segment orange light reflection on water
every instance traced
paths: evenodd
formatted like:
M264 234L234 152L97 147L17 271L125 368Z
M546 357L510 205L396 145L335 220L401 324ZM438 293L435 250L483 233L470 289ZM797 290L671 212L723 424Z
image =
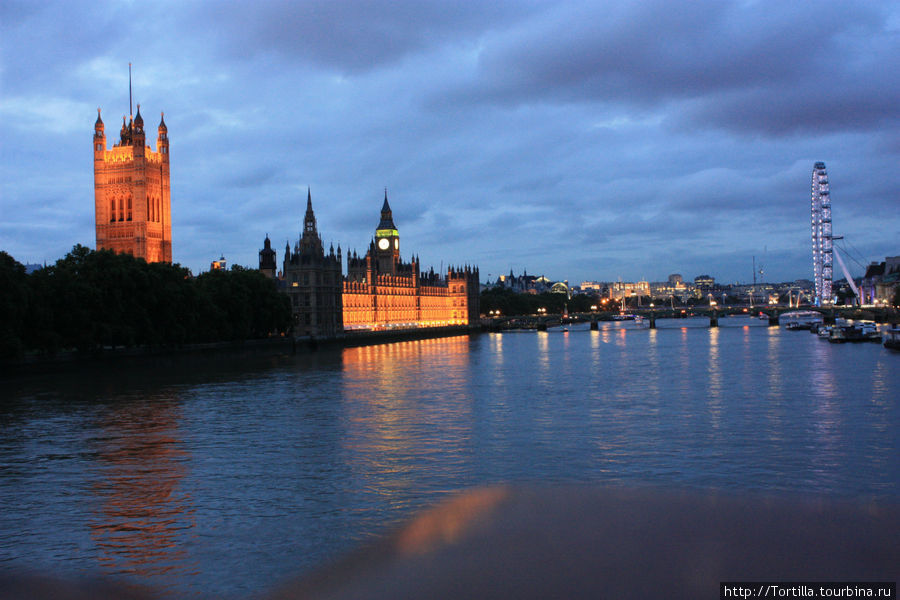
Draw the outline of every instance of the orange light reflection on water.
M414 456L421 452L423 446L434 446L435 452L452 450L452 445L466 443L460 436L467 436L471 430L471 405L466 391L470 346L468 335L344 349L343 354L343 398L348 430L343 438L349 467L357 476L363 489L378 496L389 505L401 505L417 484L417 477L426 475L416 470ZM440 402L429 401L425 396L436 388L445 390Z
M160 575L193 572L197 565L189 562L183 533L195 527L192 500L180 487L186 473L186 453L181 447L178 428L181 410L177 403L155 398L138 406L124 403L102 421L98 461L102 476L91 488L98 502L95 518L90 522L90 534L99 549L98 559L103 570L112 574L126 574L144 578L154 577L154 585L158 585Z

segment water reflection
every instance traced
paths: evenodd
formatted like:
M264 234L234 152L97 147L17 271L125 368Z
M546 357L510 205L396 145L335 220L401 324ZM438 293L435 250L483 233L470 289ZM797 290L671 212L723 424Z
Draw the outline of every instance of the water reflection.
M811 352L811 357L809 375L809 384L814 391L816 395L825 398L834 398L836 389L834 377L834 372L835 368L843 368L838 364L832 364L832 353L836 351L840 352L843 347L833 350L834 345L830 344L816 343L808 345ZM821 342L821 340L813 340L817 342Z
M711 427L715 430L719 429L721 425L722 407L722 367L719 354L719 344L720 332L718 327L709 329L708 383L707 387L708 391L708 407Z
M127 574L164 583L164 576L185 575L197 567L188 560L187 547L188 533L194 525L192 498L181 489L187 470L185 465L188 458L180 440L179 423L182 411L177 399L156 397L135 403L127 402L111 407L98 424L97 437L92 441L96 445L98 478L92 486L94 500L94 517L89 523L90 533L98 548L97 558L104 571L113 574Z
M345 349L343 353L342 397L347 428L343 441L347 465L353 473L363 494L376 496L379 502L395 508L407 506L417 498L416 491L422 480L439 474L422 470L422 454L450 452L466 444L472 426L471 405L466 395L467 373L471 341L466 336Z

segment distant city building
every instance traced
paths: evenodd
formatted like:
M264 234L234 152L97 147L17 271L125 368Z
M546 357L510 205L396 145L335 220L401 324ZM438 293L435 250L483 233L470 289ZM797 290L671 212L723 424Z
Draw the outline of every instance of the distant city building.
M219 259L211 261L210 270L227 270L227 263L224 255L221 255Z
M715 280L713 277L704 274L694 278L694 286L697 294L701 296L706 296L714 290L715 284Z
M606 286L606 284L602 282L590 281L583 281L580 285L581 291L586 293L589 292L596 292L597 294L601 293Z
M96 249L108 249L142 258L149 262L172 262L172 253L169 142L166 125L161 115L155 152L145 142L144 123L138 104L135 118L123 119L119 140L111 149L107 149L105 131L99 108L93 137Z
M571 292L568 286L566 281L562 281L551 284L550 293L555 293L566 294L571 299Z
M892 302L897 289L900 285L900 256L888 257L882 262L874 262L869 265L859 285L862 304L874 304L879 303L888 304Z
M522 275L516 276L511 269L509 275L500 275L494 283L494 287L502 287L518 293L537 294L548 292L552 286L554 282L543 276L538 276L528 275L526 269Z
M427 327L474 324L479 317L479 272L477 267L450 267L445 275L420 269L419 258L414 256L407 264L401 260L399 232L393 221L392 212L385 192L380 220L366 254L362 256L353 251L348 252L346 277L342 276L341 249L325 251L318 233L309 192L302 236L291 251L290 245L286 247L281 287L291 298L296 334L317 337L335 335L345 330L362 329ZM267 235L260 254L260 271L271 271L274 260Z
M640 281L638 282L614 282L609 284L608 289L609 297L614 300L621 300L624 296L625 298L635 296L639 297L644 296L650 296L650 286L648 281Z
M666 282L655 282L650 284L650 294L652 298L659 299L678 299L679 302L686 302L693 292L691 286L685 284L681 278L681 275L670 275Z

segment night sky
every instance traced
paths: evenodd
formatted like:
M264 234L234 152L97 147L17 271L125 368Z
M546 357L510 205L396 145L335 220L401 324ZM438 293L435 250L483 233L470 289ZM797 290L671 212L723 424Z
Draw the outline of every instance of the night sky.
M816 2L692 0L687 2L428 2L418 1L214 2L0 2L0 248L24 263L54 262L77 244L95 246L92 139L97 107L101 107L110 146L128 109L128 62L133 63L133 91L154 149L160 112L164 110L170 138L174 260L199 273L223 253L229 264L255 265L266 233L281 257L286 241L298 239L309 186L323 241L364 252L378 222L386 186L405 258L418 253L424 266L478 264L483 281L514 269L559 280L664 280L669 273L708 274L725 283L751 281L753 256L768 282L812 278L810 242L810 177L814 161L825 161L830 176L835 234L846 236L848 253L862 264L900 253L900 4L890 1ZM854 276L864 268L848 259Z

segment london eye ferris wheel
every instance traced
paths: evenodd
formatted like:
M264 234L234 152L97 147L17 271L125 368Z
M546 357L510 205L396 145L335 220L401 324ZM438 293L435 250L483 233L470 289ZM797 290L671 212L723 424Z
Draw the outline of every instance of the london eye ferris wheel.
M817 305L828 304L832 303L833 253L833 242L830 193L827 172L824 162L816 162L812 172L811 197L811 237L816 301Z

